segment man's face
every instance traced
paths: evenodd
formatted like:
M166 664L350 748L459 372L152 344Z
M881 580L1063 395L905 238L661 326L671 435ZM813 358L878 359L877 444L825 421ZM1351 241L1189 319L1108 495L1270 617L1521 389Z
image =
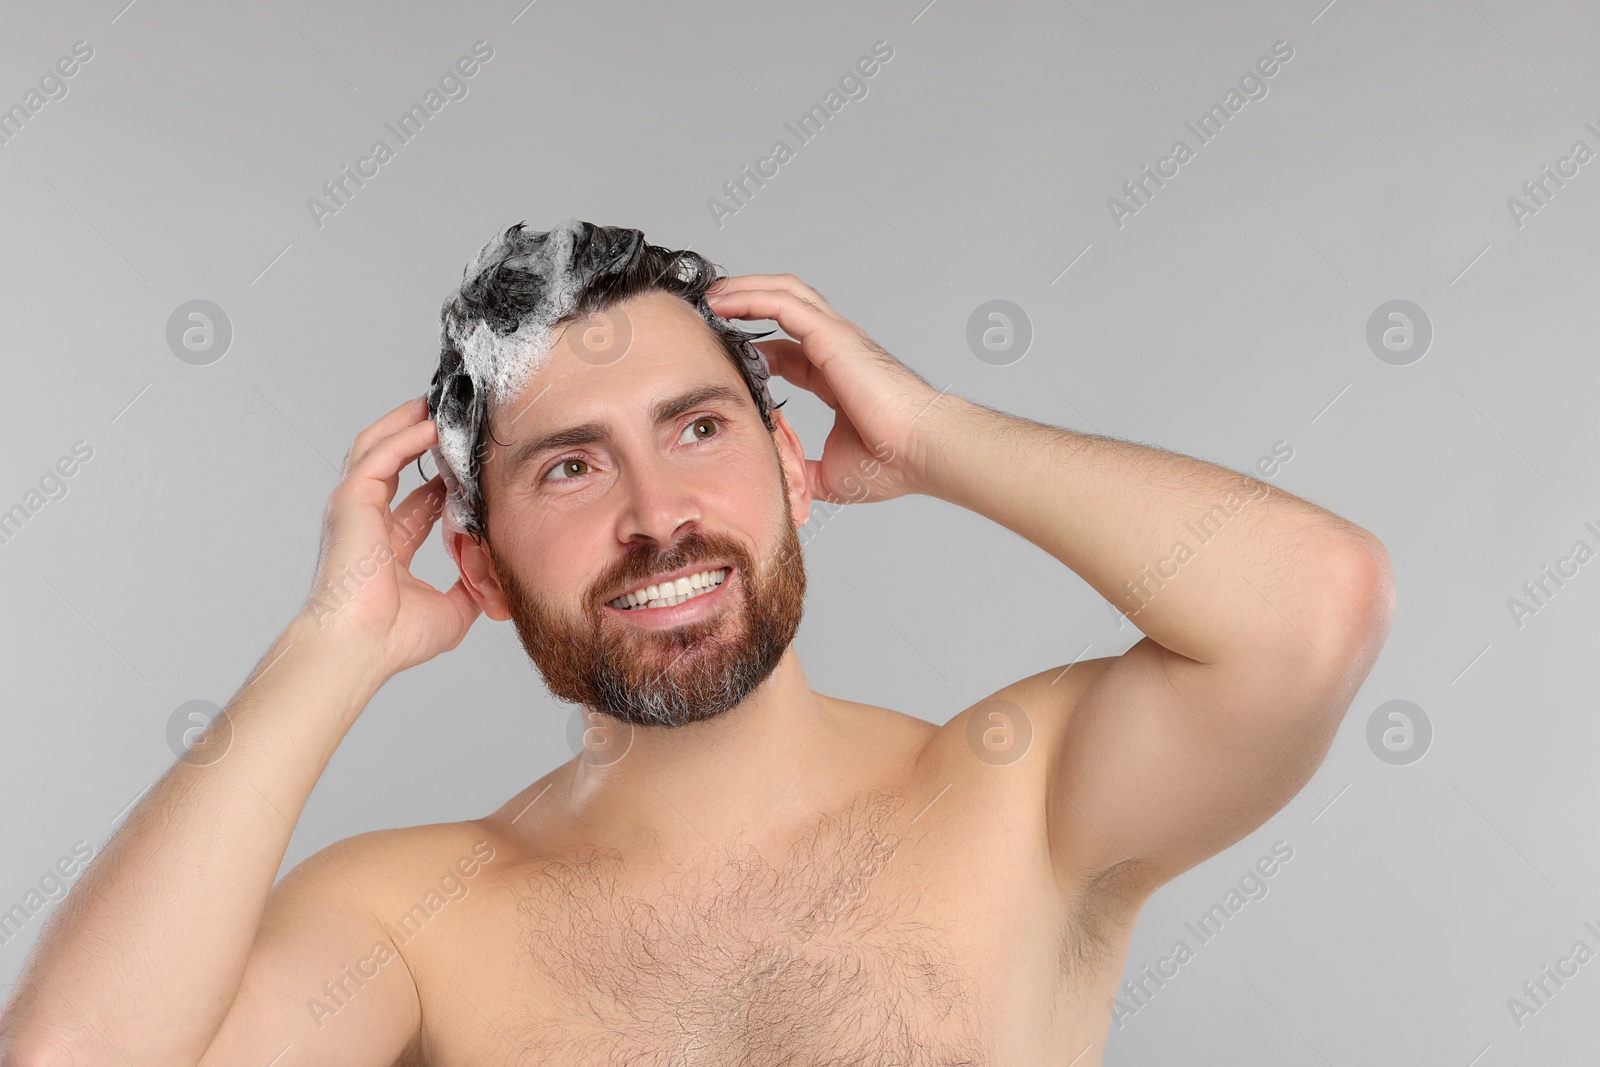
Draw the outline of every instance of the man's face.
M626 354L612 361L568 344L565 329L553 339L551 357L517 399L496 409L480 479L490 505L487 561L470 539L461 540L462 563L491 618L512 618L526 650L555 696L636 725L679 726L719 716L742 702L775 668L798 628L806 584L794 515L810 513L799 444L779 413L777 435L766 430L742 380L699 315L679 298L653 291L615 306L606 315L626 315L633 337ZM620 609L615 598L669 574L725 570L721 584L674 607ZM598 438L528 450L539 438L591 422L603 424ZM700 399L653 422L651 408L693 392L716 388L727 394Z

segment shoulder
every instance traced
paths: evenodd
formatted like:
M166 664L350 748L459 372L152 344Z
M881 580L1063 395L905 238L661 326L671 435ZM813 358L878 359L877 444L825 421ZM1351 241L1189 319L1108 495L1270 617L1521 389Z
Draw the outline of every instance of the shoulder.
M325 865L324 877L332 876L354 887L375 916L394 915L396 907L408 907L432 891L452 893L462 880L472 879L502 855L497 833L482 819L365 831L340 840L304 861L296 870Z
M1001 686L956 712L941 728L932 748L946 749L979 765L1033 768L1044 774L1056 761L1074 713L1082 697L1119 657L1113 656L1059 664Z

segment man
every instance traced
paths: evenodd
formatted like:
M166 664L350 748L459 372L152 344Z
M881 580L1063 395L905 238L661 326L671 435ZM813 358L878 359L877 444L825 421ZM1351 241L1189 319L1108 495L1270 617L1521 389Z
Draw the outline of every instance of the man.
M1251 478L1169 452L1043 426L935 390L790 274L721 280L700 257L644 244L638 232L569 221L546 235L511 228L487 246L444 311L444 353L429 396L398 407L357 436L329 505L315 592L227 709L233 744L222 759L180 761L135 809L46 929L0 1027L6 1064L886 1064L1100 1064L1134 918L1155 888L1250 833L1296 794L1318 765L1390 627L1393 588L1385 550L1368 531ZM791 646L806 586L796 533L815 500L869 502L911 493L933 495L999 522L1053 555L1136 621L1147 636L1119 656L1049 665L959 712L946 724L813 691ZM553 694L585 709L585 748L483 819L361 834L320 851L272 887L299 810L344 733L387 677L457 646L479 613L512 621ZM766 391L768 370L836 412L821 457L811 460ZM442 594L406 570L439 511L460 579ZM402 467L431 449L442 471L390 512ZM729 319L776 320L793 339L751 344ZM947 560L1005 582L1007 559Z

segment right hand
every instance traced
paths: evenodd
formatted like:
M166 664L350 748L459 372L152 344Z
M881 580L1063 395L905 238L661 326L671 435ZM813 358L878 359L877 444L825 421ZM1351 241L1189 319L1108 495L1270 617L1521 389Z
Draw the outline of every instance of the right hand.
M446 492L439 475L415 488L392 513L389 507L398 489L399 471L437 442L437 427L428 416L425 398L415 398L394 409L359 434L345 460L342 479L330 495L323 522L321 546L312 592L301 613L316 631L354 642L388 677L456 647L481 612L460 579L444 593L409 573L410 561L441 515Z

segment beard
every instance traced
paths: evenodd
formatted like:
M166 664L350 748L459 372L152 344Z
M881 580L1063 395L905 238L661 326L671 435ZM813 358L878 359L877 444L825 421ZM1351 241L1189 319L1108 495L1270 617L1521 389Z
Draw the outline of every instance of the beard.
M789 502L787 484L780 467L782 516L773 553L759 565L739 541L695 527L664 554L642 545L596 583L577 616L522 586L512 569L491 552L521 642L554 697L632 725L675 728L715 718L735 708L773 672L799 629L806 583L803 560ZM706 617L666 629L643 628L613 617L601 597L609 590L635 587L654 575L703 561L727 560L739 582L727 592L737 594Z

